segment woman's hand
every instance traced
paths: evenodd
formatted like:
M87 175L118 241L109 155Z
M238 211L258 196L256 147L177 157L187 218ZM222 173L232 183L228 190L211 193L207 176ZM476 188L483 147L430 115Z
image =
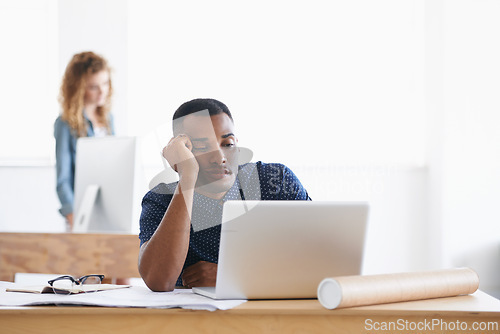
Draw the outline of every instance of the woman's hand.
M65 216L66 220L66 231L68 232L72 232L73 230L73 213L71 213Z

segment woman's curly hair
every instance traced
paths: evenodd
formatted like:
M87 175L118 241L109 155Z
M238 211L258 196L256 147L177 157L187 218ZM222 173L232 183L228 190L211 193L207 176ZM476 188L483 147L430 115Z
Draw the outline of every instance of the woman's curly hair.
M103 70L110 71L107 61L102 57L92 52L84 52L74 55L67 67L62 81L59 98L59 101L62 107L62 119L66 121L77 137L85 137L87 134L87 127L83 116L84 102L84 98L86 87L86 81L88 76L99 72ZM103 124L110 130L108 115L111 105L111 99L113 91L110 77L109 82L109 92L104 106L97 108L96 112L99 123Z

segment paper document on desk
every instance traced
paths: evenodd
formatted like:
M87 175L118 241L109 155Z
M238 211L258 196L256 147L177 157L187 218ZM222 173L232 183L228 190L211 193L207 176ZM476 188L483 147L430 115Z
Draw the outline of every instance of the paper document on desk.
M91 293L68 295L38 294L11 292L7 292L5 288L14 288L16 284L4 282L0 284L0 306L21 306L54 305L93 306L114 307L133 307L156 308L178 308L215 311L219 309L224 310L230 309L243 303L247 300L215 300L192 293L191 289L177 289L172 292L154 292L145 287L135 286L125 289L110 290Z

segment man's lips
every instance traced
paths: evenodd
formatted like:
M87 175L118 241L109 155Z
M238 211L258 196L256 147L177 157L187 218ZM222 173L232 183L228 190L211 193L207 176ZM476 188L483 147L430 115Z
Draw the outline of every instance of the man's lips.
M206 174L210 175L212 178L221 179L228 176L232 174L232 172L228 169L212 169L208 170L205 170Z

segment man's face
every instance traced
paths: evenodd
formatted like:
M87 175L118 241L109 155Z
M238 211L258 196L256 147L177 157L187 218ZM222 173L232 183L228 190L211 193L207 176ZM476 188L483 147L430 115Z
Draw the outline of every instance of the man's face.
M238 158L237 139L234 133L234 125L231 119L224 112L213 116L191 115L186 116L182 122L181 132L189 136L193 146L192 151L199 165L199 172L196 187L203 193L221 194L229 190L234 183L238 172Z

